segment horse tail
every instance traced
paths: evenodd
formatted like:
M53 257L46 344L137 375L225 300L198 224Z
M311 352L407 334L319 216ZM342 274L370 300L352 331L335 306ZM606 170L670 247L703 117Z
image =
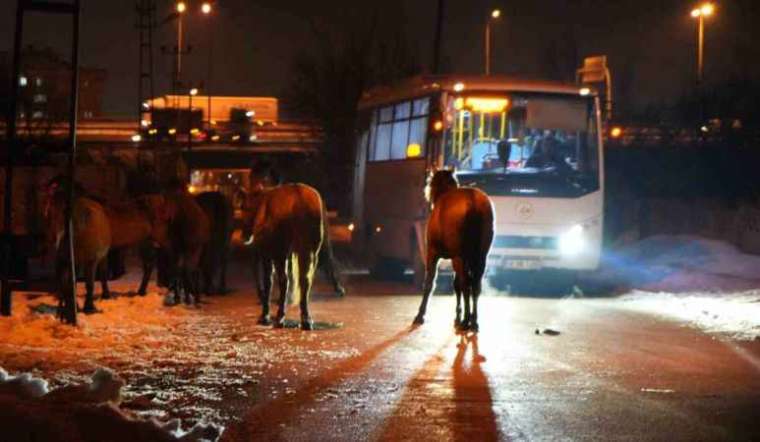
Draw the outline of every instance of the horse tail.
M494 234L494 229L493 225L494 219L490 203L486 207L476 200L471 209L467 213L464 224L465 230L465 238L471 238L471 240L465 242L467 248L465 249L466 261L469 263L467 271L473 279L479 280L483 275L485 271L486 259L492 243Z
M291 253L290 260L291 264L290 268L292 273L290 280L293 282L292 301L295 304L301 303L301 289L310 290L320 254L327 236L326 211L324 203L318 192L312 188L308 193L303 187L299 189L302 211L300 219L303 224L293 227L299 231L297 234L294 230L293 235L304 235L297 243L298 245ZM314 200L310 201L306 194L313 192ZM302 287L305 283L307 287Z

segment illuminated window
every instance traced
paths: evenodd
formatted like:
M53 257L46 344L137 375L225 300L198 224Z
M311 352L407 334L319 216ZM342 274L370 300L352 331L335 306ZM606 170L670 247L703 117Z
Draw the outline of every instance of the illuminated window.
M20 76L19 79L19 86L24 87L26 87L28 83L28 81L27 77L23 76Z
M424 149L426 138L430 99L426 97L414 100L404 101L391 106L384 106L372 112L369 131L368 161L403 160L407 158L407 147L411 144L420 144L422 151L419 156L424 155Z

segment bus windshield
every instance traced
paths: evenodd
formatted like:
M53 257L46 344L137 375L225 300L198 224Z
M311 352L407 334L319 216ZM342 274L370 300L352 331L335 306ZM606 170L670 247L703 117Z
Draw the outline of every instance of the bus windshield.
M444 161L447 166L453 166L464 183L486 188L490 194L536 194L542 196L566 196L581 195L599 189L598 129L594 109L594 101L588 97L544 94L506 94L502 96L488 94L452 97L448 102L446 112L448 127L444 139Z

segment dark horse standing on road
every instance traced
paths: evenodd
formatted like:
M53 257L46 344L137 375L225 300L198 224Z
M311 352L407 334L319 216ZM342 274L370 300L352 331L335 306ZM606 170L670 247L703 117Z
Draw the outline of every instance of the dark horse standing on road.
M198 303L201 288L200 284L202 255L210 239L211 227L209 217L180 181L169 183L162 196L151 200L151 210L155 225L153 232L153 239L161 249L159 275L161 280L169 278L168 282L175 295L174 301L178 303L183 291L186 303Z
M204 192L195 196L195 200L208 217L210 236L202 254L201 265L203 280L203 290L206 295L223 294L227 291L226 282L226 275L231 239L234 227L234 214L232 205L222 192ZM219 285L215 287L214 283L218 276Z
M313 330L313 323L309 310L309 296L323 241L326 234L323 202L319 193L314 189L303 184L287 184L264 190L260 190L252 196L250 216L244 227L244 237L250 237L249 242L252 246L254 277L262 305L262 313L259 323L266 325L271 324L269 313L272 279L272 270L276 273L280 289L279 307L275 323L279 328L284 325L286 299L288 291L288 268L292 269L293 279L299 289L293 291L296 298L300 298L301 324L303 330Z
M437 266L440 259L451 259L455 273L454 285L457 299L455 325L464 330L478 331L477 312L477 303L481 290L481 281L485 271L486 259L491 246L494 234L494 217L492 203L486 194L476 188L460 188L452 170L439 170L431 175L426 191L426 195L433 208L427 224L427 244L426 271L423 289L423 298L414 323L422 325L437 272ZM460 320L462 295L464 295L464 319ZM469 302L472 297L472 308Z

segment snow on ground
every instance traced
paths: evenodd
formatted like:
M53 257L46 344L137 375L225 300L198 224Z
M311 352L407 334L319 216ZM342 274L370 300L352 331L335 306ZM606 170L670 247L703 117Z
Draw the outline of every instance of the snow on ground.
M340 325L320 323L320 302L312 308L320 331L302 334L299 330L276 330L256 325L261 308L250 289L224 296L206 297L200 307L180 306L168 307L163 304L163 293L151 285L150 292L145 298L129 293L137 287L139 274L133 271L124 279L112 282L111 289L119 295L113 300L99 300L99 285L96 290L96 306L102 312L92 315L78 314L78 327L61 324L51 312L57 301L53 296L40 293L13 293L13 316L0 319L0 358L3 368L11 372L29 372L48 381L52 388L82 383L99 367L108 367L125 380L123 406L143 417L155 417L163 420L181 418L191 424L202 421L226 425L238 418L265 389L280 392L283 386L271 382L286 383L291 369L283 370L282 366L306 366L309 372L317 369L307 363L318 356L321 361L339 360L352 355L353 348L342 345ZM289 308L289 315L298 316L298 308ZM80 306L83 301L80 284Z
M77 385L69 385L50 391L47 382L28 373L11 376L0 367L0 426L3 430L3 435L10 440L48 440L72 442L90 440L130 441L135 440L198 442L212 442L217 440L224 428L199 422L186 432L178 418L163 423L153 419L142 419L129 412L119 408L121 401L121 390L124 384L123 380L110 370L102 368L95 371L90 381Z
M623 288L624 294L620 299L623 307L656 314L686 322L707 332L724 334L733 338L747 340L760 338L760 256L745 254L727 242L691 236L676 236L658 235L606 252L600 272L594 278L594 282L609 287Z

